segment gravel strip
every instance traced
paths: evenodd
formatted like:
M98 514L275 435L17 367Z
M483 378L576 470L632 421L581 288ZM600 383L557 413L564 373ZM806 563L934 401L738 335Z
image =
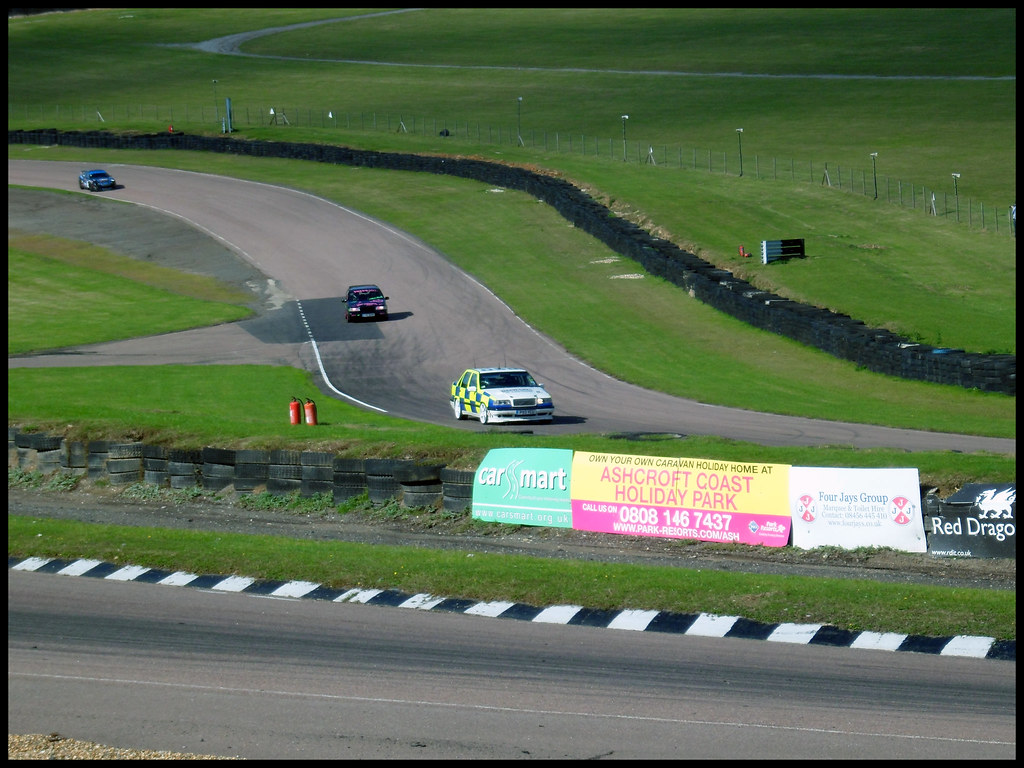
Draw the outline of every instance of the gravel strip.
M8 734L8 760L189 760L218 760L243 759L238 757L228 757L148 750L119 748L68 738L56 733L46 735L38 734L19 735L15 734Z

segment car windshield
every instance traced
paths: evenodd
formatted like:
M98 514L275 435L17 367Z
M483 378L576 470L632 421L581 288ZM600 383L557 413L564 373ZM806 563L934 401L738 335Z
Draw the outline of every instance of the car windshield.
M494 373L485 375L482 380L482 385L484 389L493 388L526 387L533 387L538 385L530 374L525 371L512 371L508 372Z
M109 175L105 172L97 171L89 174L92 178L105 178Z
M352 295L354 299L361 300L378 300L383 298L382 291L375 289L363 289L359 290L353 291Z

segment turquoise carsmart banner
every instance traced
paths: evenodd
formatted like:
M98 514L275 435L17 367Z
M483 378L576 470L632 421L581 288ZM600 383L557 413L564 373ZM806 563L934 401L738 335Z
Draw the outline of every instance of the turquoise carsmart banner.
M472 502L472 515L474 519L511 524L572 528L572 507L570 495L570 486L573 451L560 449L515 449L491 449L477 469L474 479Z

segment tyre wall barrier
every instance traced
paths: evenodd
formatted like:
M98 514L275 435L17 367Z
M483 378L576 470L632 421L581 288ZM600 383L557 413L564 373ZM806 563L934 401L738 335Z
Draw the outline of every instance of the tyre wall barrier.
M340 146L238 139L181 134L118 135L106 132L60 132L53 128L29 131L9 130L9 144L134 149L205 151L260 157L276 157L344 165L451 175L524 192L553 207L559 214L621 255L636 261L652 274L666 279L702 302L755 327L782 335L873 371L897 377L1015 395L1015 355L968 353L961 349L938 348L909 340L882 329L873 329L845 315L791 301L762 290L622 218L567 181L520 168L471 159L356 150Z
M231 490L243 495L263 491L277 496L296 492L305 499L318 494L331 494L335 505L367 493L371 501L379 504L398 499L407 507L437 507L446 493L461 500L445 507L463 512L471 505L473 472L455 472L440 464L426 464L400 459L358 459L338 457L331 453L287 449L275 450L227 449L208 447L196 450L106 441L68 441L60 436L22 432L16 427L9 427L9 466L49 474L55 472L86 476L91 480L105 480L114 485L138 483L173 489L199 489L212 492Z

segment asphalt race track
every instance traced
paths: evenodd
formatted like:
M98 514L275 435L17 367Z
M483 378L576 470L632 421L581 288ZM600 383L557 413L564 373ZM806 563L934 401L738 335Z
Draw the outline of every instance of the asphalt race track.
M300 191L243 180L153 167L107 164L121 188L102 195L105 199L131 202L190 225L241 257L243 270L264 275L263 295L276 299L275 307L254 320L156 337L89 346L54 354L9 358L9 367L188 363L215 364L253 363L291 365L310 370L324 394L397 417L471 430L528 429L537 434L630 432L691 435L706 434L767 445L790 446L839 445L1015 454L1015 440L925 432L780 416L700 404L622 383L582 363L520 320L500 299L423 242L385 223ZM557 415L553 424L485 426L471 420L456 422L447 402L450 385L466 366L513 365L528 368L553 394ZM77 176L85 164L9 159L9 184L79 192ZM391 320L379 323L346 323L341 313L346 286L366 282L378 283L390 297ZM62 234L39 224L41 231Z

